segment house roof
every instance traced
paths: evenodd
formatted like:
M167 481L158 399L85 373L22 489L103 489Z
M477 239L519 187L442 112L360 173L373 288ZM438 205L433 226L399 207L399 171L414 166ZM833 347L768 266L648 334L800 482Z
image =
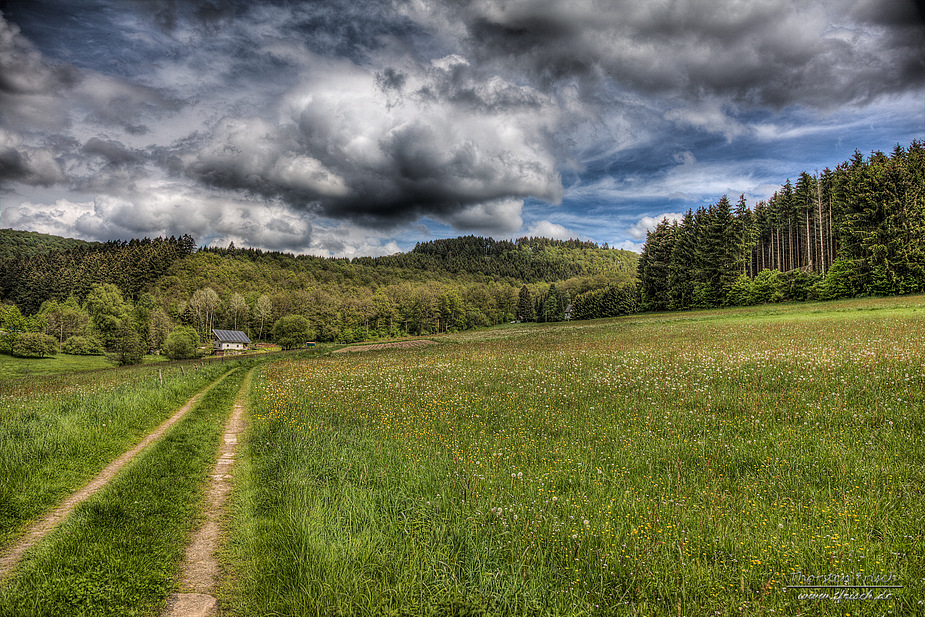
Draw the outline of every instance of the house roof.
M251 343L251 341L247 335L242 331L230 330L223 330L213 329L212 332L216 339L220 342Z

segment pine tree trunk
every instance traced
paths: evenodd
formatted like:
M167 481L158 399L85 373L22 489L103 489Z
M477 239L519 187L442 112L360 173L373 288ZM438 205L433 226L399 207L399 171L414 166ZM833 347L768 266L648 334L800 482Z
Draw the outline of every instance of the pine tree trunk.
M819 238L819 253L820 263L819 272L824 274L826 271L826 262L825 247L823 237L822 200L821 202L821 189L820 182L817 181L816 188L816 203L818 216Z
M787 269L788 271L794 269L795 255L794 256L793 228L792 221L791 221L788 228L788 246L789 266Z
M782 243L781 232L779 228L777 231L777 260L776 269L783 270L782 257L783 259L782 250Z
M810 223L809 208L807 208L806 215L806 250L807 266L812 266L813 262L811 250L812 250L812 244L810 238Z

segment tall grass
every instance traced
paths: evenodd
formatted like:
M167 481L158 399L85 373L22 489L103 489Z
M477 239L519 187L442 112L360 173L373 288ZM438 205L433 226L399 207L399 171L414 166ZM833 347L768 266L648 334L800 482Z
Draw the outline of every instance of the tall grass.
M234 575L223 592L235 615L422 614L646 615L911 614L925 610L925 438L925 316L922 297L820 305L632 317L610 321L505 329L446 338L440 347L280 363L265 368L255 383L252 420L228 556ZM894 575L902 586L889 600L836 602L799 599L798 590L785 589L799 572Z
M197 405L159 441L144 451L102 491L82 504L47 540L32 550L11 577L0 585L0 617L79 615L86 616L111 616L156 615L163 609L168 593L172 590L189 532L198 518L204 482L215 461L224 425L246 371L239 368L203 396Z
M112 460L135 444L192 396L231 368L231 363L202 366L190 365L184 367L146 368L106 371L78 376L63 376L53 379L16 380L16 388L0 389L0 548L9 544L28 523L53 507L63 498L84 484Z

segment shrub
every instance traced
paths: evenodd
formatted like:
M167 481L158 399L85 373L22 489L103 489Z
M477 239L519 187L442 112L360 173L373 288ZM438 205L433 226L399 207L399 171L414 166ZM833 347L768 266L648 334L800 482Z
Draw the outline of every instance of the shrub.
M198 334L194 328L190 326L181 326L174 329L167 337L162 347L164 352L167 357L173 360L195 358L197 355L197 347L199 343L199 338Z
M745 274L741 274L733 283L727 295L727 305L732 306L746 306L753 303L752 292L752 279Z
M300 315L289 315L281 318L275 323L273 331L275 342L280 345L282 349L286 350L296 348L303 347L307 341L312 340L314 336L307 319Z
M792 271L781 274L779 278L780 282L780 289L784 295L784 299L790 301L804 301L816 298L816 285L821 278L819 274L804 272L800 270L792 270Z
M851 279L853 270L851 262L847 259L839 258L834 261L822 280L816 283L815 288L816 293L819 299L824 300L832 300L852 297L856 293Z
M47 355L54 355L57 351L57 342L55 338L49 335L39 332L27 332L18 336L13 344L13 354L22 357L43 357Z
M95 338L76 335L67 339L62 345L61 349L62 353L73 355L99 355L103 353L102 346L100 342Z
M780 279L780 272L776 270L763 269L755 278L752 283L752 302L758 304L780 302L784 296Z

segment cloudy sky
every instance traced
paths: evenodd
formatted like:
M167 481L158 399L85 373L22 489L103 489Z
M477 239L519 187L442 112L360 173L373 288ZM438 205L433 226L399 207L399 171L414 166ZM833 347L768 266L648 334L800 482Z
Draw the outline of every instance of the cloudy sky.
M925 138L925 15L920 1L904 0L214 0L22 0L0 2L0 226L92 240L190 234L201 244L243 246L333 256L379 255L412 248L415 242L459 235L578 237L636 250L654 220L744 193L752 204L771 195L788 177L833 167L859 150L864 154Z

